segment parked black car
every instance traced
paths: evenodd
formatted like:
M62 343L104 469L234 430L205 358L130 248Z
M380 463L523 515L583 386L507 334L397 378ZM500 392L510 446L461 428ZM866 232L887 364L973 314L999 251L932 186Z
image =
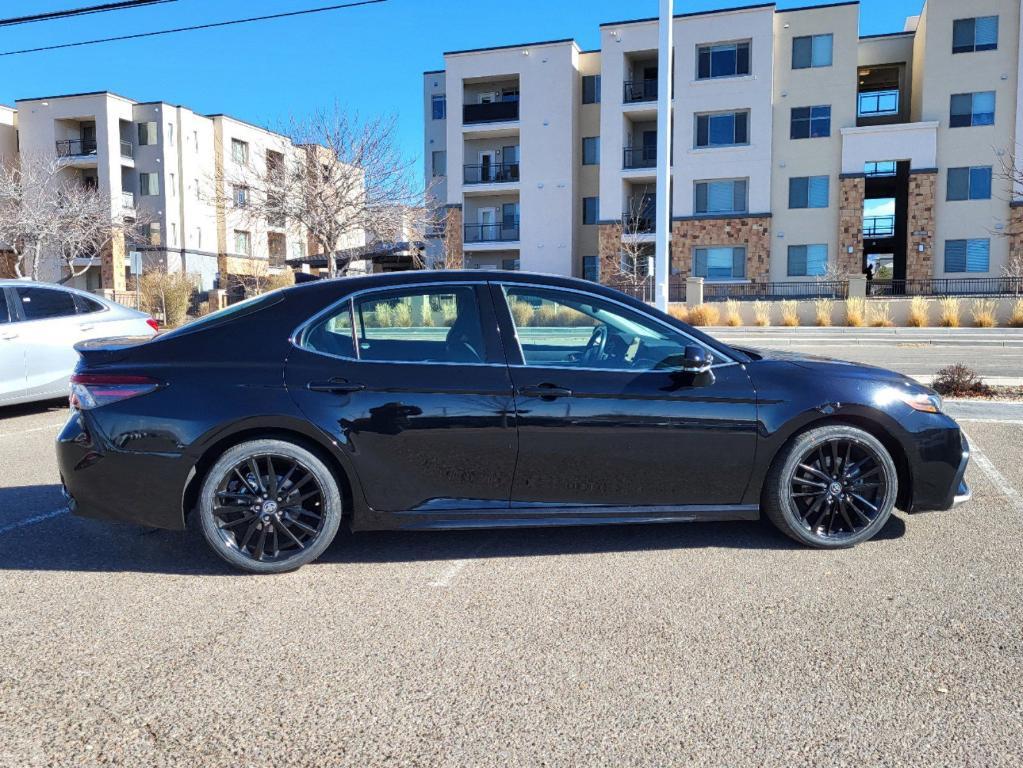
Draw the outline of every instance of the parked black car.
M908 511L945 510L970 496L963 480L969 454L967 443L934 392L894 372L836 361L733 348L614 290L580 280L510 272L399 272L305 284L249 300L157 338L84 342L72 386L71 415L58 440L59 465L70 504L78 514L171 529L198 524L215 552L241 569L281 572L314 560L340 529L422 529L755 519L762 513L793 539L815 548L847 547L869 539L884 526L895 506Z

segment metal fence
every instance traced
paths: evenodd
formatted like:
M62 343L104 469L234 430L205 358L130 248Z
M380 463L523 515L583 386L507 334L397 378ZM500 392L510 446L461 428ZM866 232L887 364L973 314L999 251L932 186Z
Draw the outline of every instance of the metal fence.
M788 281L790 282L704 283L704 301L716 301L735 300L742 301L765 300L786 300L845 299L848 294L848 283L844 281Z
M655 284L652 276L642 279L610 281L608 286L628 295L652 304L655 300ZM669 281L669 303L681 303L686 301L686 281L684 277L672 277Z
M983 278L946 278L890 280L876 280L868 281L867 292L868 297L875 298L926 296L1023 296L1023 277L985 277Z

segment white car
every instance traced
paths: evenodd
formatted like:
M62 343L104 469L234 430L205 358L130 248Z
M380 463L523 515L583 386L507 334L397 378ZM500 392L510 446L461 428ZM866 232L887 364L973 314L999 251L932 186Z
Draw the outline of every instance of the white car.
M89 339L124 336L154 336L158 330L158 323L148 315L85 292L57 285L20 280L0 280L0 406L58 398L68 394L70 376L79 359L74 344Z

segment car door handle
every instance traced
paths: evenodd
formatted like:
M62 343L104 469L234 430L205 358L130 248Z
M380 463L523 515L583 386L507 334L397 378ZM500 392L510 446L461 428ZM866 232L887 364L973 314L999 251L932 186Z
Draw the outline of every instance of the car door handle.
M552 384L542 384L535 386L520 387L517 392L524 397L551 399L562 397L571 397L573 393L571 389L559 387Z
M83 331L88 331L93 329L95 325L91 324L82 324L78 327Z
M0 334L0 339L5 340L12 340L18 338L18 334L14 332L7 332L9 333Z
M306 385L308 390L318 392L347 393L351 393L361 391L367 389L364 384L350 382L342 378L333 378L329 380L317 382L310 382Z

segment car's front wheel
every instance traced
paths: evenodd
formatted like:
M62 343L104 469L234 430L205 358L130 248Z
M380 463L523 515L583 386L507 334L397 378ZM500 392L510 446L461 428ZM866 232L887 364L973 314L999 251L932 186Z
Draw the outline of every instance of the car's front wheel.
M338 531L342 514L342 502L337 483L332 473L322 460L304 447L283 440L263 439L239 444L226 451L207 473L200 493L199 512L203 534L213 550L232 565L255 573L280 573L293 570L317 558L329 545Z
M775 526L799 543L818 548L836 548L849 547L870 539L882 529L891 515L898 493L898 478L895 464L889 452L879 440L865 431L846 425L826 425L801 433L783 449L773 463L763 492L762 509Z

